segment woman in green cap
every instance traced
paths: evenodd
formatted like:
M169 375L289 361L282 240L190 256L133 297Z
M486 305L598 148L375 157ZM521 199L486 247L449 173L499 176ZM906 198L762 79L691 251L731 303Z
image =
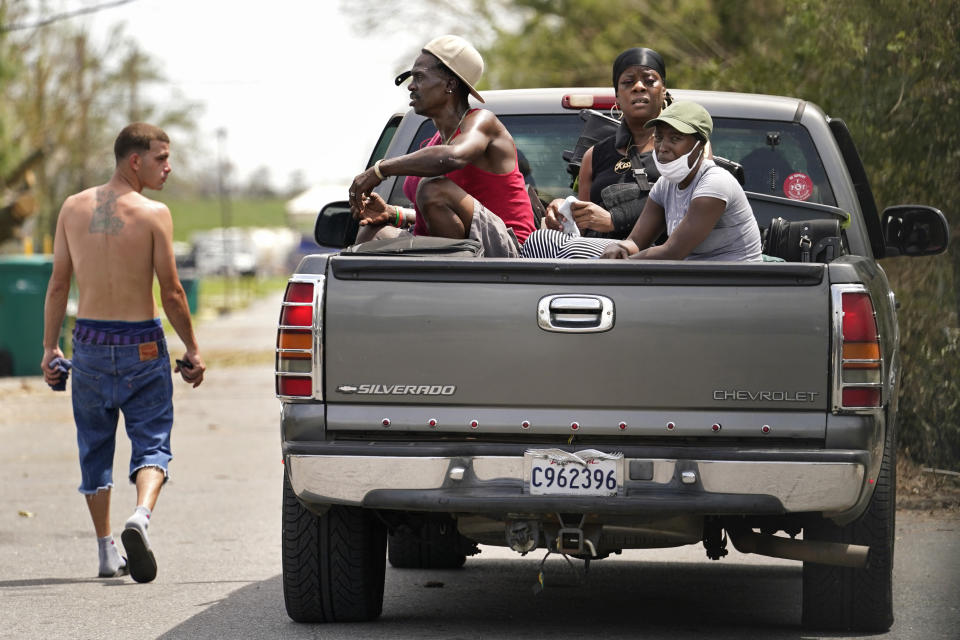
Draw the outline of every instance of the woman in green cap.
M721 260L728 261L761 260L761 240L758 226L749 203L741 186L731 174L706 157L705 149L714 125L709 114L700 104L678 101L664 109L659 116L647 122L646 128L654 128L654 159L661 177L652 188L639 218L626 240L609 243L601 258L683 260ZM663 245L650 246L665 231L669 237Z

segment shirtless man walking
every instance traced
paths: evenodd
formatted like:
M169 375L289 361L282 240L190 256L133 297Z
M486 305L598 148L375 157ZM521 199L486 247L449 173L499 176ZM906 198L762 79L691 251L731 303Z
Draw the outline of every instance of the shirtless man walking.
M174 370L195 387L202 383L205 368L192 327L186 296L178 277L172 243L173 223L168 206L140 195L144 187L160 191L171 170L169 138L160 128L140 122L125 127L115 141L116 170L108 183L68 197L60 211L54 243L54 261L45 301L42 371L51 387L66 374L56 366L63 355L58 345L70 287L71 276L75 276L79 296L77 318L73 336L73 364L72 401L76 426L82 479L79 490L85 497L98 539L101 578L129 574L140 583L154 580L158 569L146 532L171 459L170 436L173 421L172 388L169 356L153 293L154 273L159 283L161 300L166 316L186 347L182 365ZM113 539L109 520L115 438L120 410L123 414L132 449L128 478L136 485L137 509L126 522L121 537L127 558L121 557Z

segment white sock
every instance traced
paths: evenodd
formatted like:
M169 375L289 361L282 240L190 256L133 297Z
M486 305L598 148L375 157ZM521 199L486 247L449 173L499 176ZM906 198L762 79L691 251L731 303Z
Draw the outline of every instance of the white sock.
M125 561L120 555L112 535L109 535L98 539L99 569L99 576L106 577L114 576L120 568L126 565Z
M142 505L138 505L134 513L126 522L126 526L134 525L144 531L148 528L150 519L152 514L151 510Z

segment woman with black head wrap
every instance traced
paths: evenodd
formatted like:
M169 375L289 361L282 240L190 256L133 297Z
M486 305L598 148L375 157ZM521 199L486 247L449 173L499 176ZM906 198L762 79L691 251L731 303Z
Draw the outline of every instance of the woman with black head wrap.
M588 149L583 157L579 176L578 199L569 205L580 234L579 238L562 232L562 219L558 210L565 200L560 199L551 202L543 219L547 229L532 233L522 249L525 257L550 258L586 258L599 256L610 241L626 238L643 209L647 193L659 175L651 156L653 148L652 131L643 125L658 116L663 108L673 101L665 87L666 67L662 57L652 49L636 47L622 52L614 61L612 77L616 100L616 107L622 114L617 132Z

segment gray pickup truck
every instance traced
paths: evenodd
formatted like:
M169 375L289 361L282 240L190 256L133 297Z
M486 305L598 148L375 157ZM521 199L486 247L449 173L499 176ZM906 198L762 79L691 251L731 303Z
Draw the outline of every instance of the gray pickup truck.
M283 585L287 612L297 622L370 620L381 614L386 560L398 568L457 568L482 545L506 546L519 553L558 553L590 562L624 550L702 544L708 558L721 559L729 541L740 551L803 561L803 625L814 628L885 630L892 624L897 394L900 371L895 297L876 259L891 255L927 255L945 251L949 233L942 213L926 206L896 206L879 213L847 126L803 99L675 90L675 96L704 104L715 120L714 153L737 162L769 255L783 260L752 263L492 259L412 252L383 255L358 252L306 256L289 280L278 324L275 383L282 406L283 496ZM613 98L609 89L533 89L485 92L486 107L497 113L516 140L529 181L543 201L570 194L569 152L584 129L581 108L603 109ZM434 132L431 122L411 112L390 119L370 161L413 151ZM355 228L343 202L326 206L317 220L317 242L339 248L351 244ZM389 178L376 189L389 203L408 205L396 178Z

